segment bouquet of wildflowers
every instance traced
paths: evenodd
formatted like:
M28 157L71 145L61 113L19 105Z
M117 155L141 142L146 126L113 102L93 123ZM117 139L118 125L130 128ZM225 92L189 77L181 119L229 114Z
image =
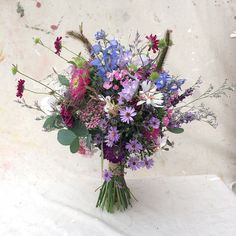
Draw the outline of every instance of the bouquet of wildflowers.
M183 126L195 120L208 122L211 126L216 127L216 116L204 104L194 105L194 102L210 97L219 97L232 88L225 81L220 88L215 89L210 85L208 89L197 98L191 101L186 100L199 88L201 83L200 79L188 88L182 88L186 80L172 75L162 67L169 48L172 44L171 37L171 31L167 30L163 38L158 39L156 35L150 35L143 38L137 33L134 42L126 48L120 44L118 40L109 38L107 34L102 30L95 34L96 43L92 44L83 34L82 25L79 32L69 31L68 35L81 41L87 50L89 56L86 58L79 53L75 53L63 45L62 38L58 36L54 44L55 51L46 46L39 38L35 38L35 43L44 47L55 53L69 64L69 70L62 74L54 70L54 77L50 83L44 83L25 74L14 64L11 72L23 78L18 80L17 91L18 102L27 108L36 109L45 114L40 118L46 118L43 127L46 131L58 130L57 139L61 144L69 147L71 152L85 154L97 148L101 150L102 164L104 159L109 160L107 169L102 168L104 181L100 189L98 200L96 206L111 212L115 209L124 210L130 206L134 197L127 185L124 177L126 168L136 171L142 168L150 169L154 165L153 154L162 149L167 150L174 145L168 138L168 132L179 134L184 131ZM26 103L23 97L23 92L29 92L47 94L46 99L50 107L46 110L38 101L33 106ZM42 91L33 91L29 89L23 77L39 84L46 89ZM70 61L62 56L64 50L70 51L74 55Z

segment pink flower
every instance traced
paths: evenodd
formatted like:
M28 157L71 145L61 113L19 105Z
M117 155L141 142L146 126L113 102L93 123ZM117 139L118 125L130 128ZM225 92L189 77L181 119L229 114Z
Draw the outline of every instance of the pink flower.
M167 116L163 118L162 123L165 124L163 125L167 127L169 123L169 118Z
M86 144L85 140L81 138L79 141L80 145L79 152L78 150L79 154L86 155L90 154L90 151Z
M167 114L168 118L172 118L171 117L173 113L173 109L168 108L170 109L167 110Z
M119 86L118 85L114 85L113 88L115 90L119 90Z
M87 70L83 69L75 69L70 82L70 93L74 100L82 100L86 93L86 86L89 84L90 80L89 75Z
M160 131L159 127L158 129L154 129L151 131L149 131L145 130L144 134L147 139L150 140L154 140L152 141L157 142L157 141Z
M103 88L104 88L108 90L109 89L112 87L112 83L107 81L105 83L104 81Z

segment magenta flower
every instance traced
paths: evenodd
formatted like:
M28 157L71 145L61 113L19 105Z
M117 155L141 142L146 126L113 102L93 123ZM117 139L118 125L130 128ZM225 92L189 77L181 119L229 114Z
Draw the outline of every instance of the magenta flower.
M157 38L157 35L154 35L153 37L152 33L150 36L146 36L146 39L150 40L149 41L149 48L148 50L149 52L152 48L153 53L156 53L157 52L159 48L158 49L159 41Z
M106 169L103 171L103 177L104 181L108 182L112 179L113 175L112 172Z
M141 161L140 165L143 167L146 167L148 169L152 168L154 164L154 160L151 158L149 159L145 158Z
M72 128L74 124L74 120L71 112L68 108L63 105L61 107L60 114L62 118L63 121L68 128Z
M20 79L18 82L17 87L17 91L16 96L21 98L23 96L24 86L25 80Z
M105 141L107 146L110 147L112 147L114 143L118 141L120 136L120 134L118 132L117 127L110 127L109 132L108 130L108 134L105 138L107 139Z
M134 140L130 140L129 143L126 144L125 148L130 152L140 152L143 148L141 144L139 143L137 139L132 139Z
M54 43L54 46L56 50L55 54L60 55L62 46L61 39L62 41L62 37L57 37Z
M129 123L133 121L133 117L137 114L135 111L136 110L132 107L126 107L125 109L120 111L121 121L129 124Z
M157 129L160 127L160 123L159 119L155 118L157 117L152 117L149 122L149 124L152 128Z
M136 157L131 157L128 161L128 166L131 170L135 171L133 170L137 170L141 167L140 164L139 159Z

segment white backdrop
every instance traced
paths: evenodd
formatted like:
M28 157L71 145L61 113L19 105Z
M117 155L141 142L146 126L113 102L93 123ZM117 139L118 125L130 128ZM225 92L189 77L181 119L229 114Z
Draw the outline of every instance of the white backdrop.
M52 66L57 70L62 70L66 67L65 63L43 48L33 45L33 37L40 37L47 44L52 46L56 36L64 36L67 30L76 30L83 21L85 34L92 40L95 32L101 28L111 35L117 37L126 45L132 40L137 29L143 37L148 34L163 34L166 29L172 29L174 45L169 53L165 68L173 74L181 75L189 79L188 85L192 84L200 75L204 83L203 90L211 83L218 86L228 77L232 84L236 82L235 76L236 72L235 62L236 56L236 39L230 38L230 34L236 29L236 1L228 0L207 1L169 0L122 0L118 1L106 0L89 0L83 1L71 0L63 1L41 0L41 8L36 8L36 1L24 0L20 1L25 14L22 18L16 11L17 0L0 0L0 47L2 51L0 70L0 178L12 178L27 175L33 181L43 173L44 178L53 176L56 180L60 172L54 172L54 165L61 166L61 171L71 171L80 172L88 176L100 177L100 160L96 157L82 159L78 154L71 155L67 149L56 142L56 133L49 134L42 132L42 122L33 120L38 114L21 107L13 101L15 98L16 80L10 73L11 63L17 64L22 70L38 79L42 79L52 72ZM197 122L187 126L183 135L171 135L175 143L175 148L169 152L163 152L156 155L156 164L152 171L141 171L134 174L129 172L130 178L145 176L208 174L215 174L222 178L228 183L236 179L236 133L235 118L236 112L235 93L230 99L210 100L206 101L218 117L219 127L215 130L204 123ZM81 45L72 39L64 38L65 44L72 49L78 51L82 50ZM61 23L55 32L49 26L58 24L61 19ZM27 102L33 102L34 99L25 94ZM38 27L45 31L38 31L28 27ZM37 172L32 173L31 169Z

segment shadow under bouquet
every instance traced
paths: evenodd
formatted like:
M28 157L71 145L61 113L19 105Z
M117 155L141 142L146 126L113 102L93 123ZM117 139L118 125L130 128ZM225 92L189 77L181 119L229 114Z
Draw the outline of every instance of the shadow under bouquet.
M56 54L70 65L68 74L60 74L54 70L57 83L44 83L25 74L19 69L17 65L13 65L12 72L20 76L38 83L45 88L45 92L33 91L27 88L27 83L22 79L18 80L17 91L18 103L28 108L35 109L43 112L45 121L43 127L47 131L58 130L57 139L62 145L69 146L71 152L84 154L89 150L97 148L101 150L101 160L109 160L107 169L102 168L104 181L100 189L96 206L105 209L109 212L114 212L115 209L124 210L130 206L134 197L127 185L125 179L125 169L137 170L141 168L149 169L154 165L153 154L161 149L167 150L174 145L167 137L167 131L179 134L184 131L182 126L195 120L208 122L213 128L217 125L215 115L203 104L195 106L194 102L210 97L217 98L225 94L225 90L233 90L225 81L219 88L215 89L210 85L208 89L198 97L191 101L186 101L202 83L199 78L194 84L186 89L181 89L186 80L171 75L162 68L169 48L172 44L171 37L171 31L167 30L163 38L158 39L156 35L150 35L143 38L137 33L134 42L126 49L117 39L109 39L108 35L102 30L95 34L96 42L92 45L83 33L82 25L79 32L69 31L68 35L82 42L87 50L89 57L85 58L81 53L76 54L62 44L62 37L58 37L54 43L55 51L46 46L39 38L35 38L35 43L44 47ZM49 96L48 102L49 108L46 112L38 102L33 106L27 104L23 98L23 92L41 93ZM68 60L61 55L65 49L73 54L72 60Z

